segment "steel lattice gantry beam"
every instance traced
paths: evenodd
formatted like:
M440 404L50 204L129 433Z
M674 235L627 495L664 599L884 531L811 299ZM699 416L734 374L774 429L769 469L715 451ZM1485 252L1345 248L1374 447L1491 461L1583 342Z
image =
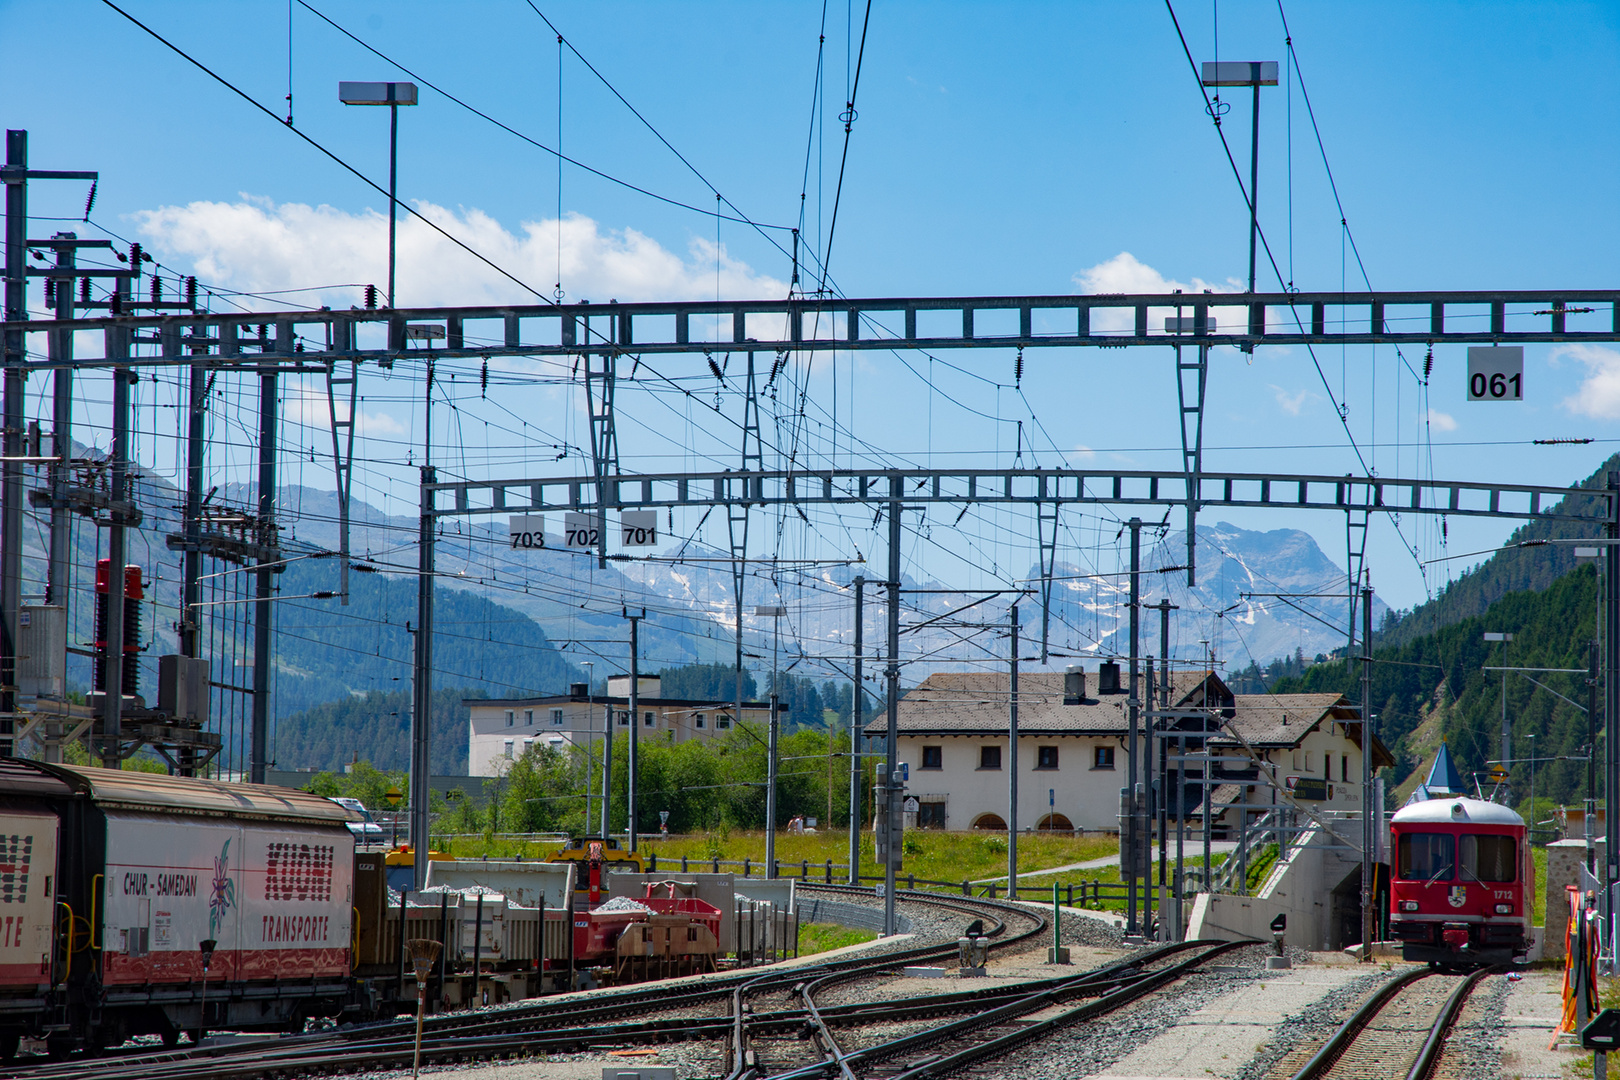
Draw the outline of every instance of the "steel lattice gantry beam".
M612 477L600 489L592 476L449 482L427 485L426 513L441 517L696 506L828 504L878 505L899 499L905 503L1072 505L1086 504L1176 506L1193 499L1206 506L1439 514L1458 516L1567 520L1607 526L1614 518L1609 491L1566 487L1495 484L1485 482L1249 473L1203 473L1191 493L1184 472L1051 469L878 470L874 469L650 474Z
M102 328L112 322L130 327L136 344L157 346L139 364L192 364L200 354L223 362L250 360L271 349L287 324L306 360L393 360L404 354L455 356L699 353L753 349L758 351L907 349L1346 344L1504 344L1620 341L1620 290L1007 296L912 298L797 298L784 300L506 306L154 316L6 322L0 330L32 332ZM443 325L443 347L432 338L413 339L406 327L425 323ZM114 359L75 356L75 366L109 365ZM384 328L375 344L359 345L364 329Z

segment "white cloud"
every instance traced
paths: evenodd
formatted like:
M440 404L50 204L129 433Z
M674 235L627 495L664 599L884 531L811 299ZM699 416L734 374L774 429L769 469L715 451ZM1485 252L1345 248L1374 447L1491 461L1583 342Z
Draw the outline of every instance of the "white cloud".
M1562 401L1564 407L1575 413L1597 419L1620 419L1620 352L1610 348L1580 344L1559 345L1549 356L1549 361L1555 364L1560 357L1569 356L1587 367L1587 374L1578 391Z
M1233 280L1221 286L1194 276L1190 284L1170 279L1127 252L1123 251L1112 258L1077 273L1072 279L1083 294L1167 294L1179 290L1185 293L1233 293L1241 290L1241 284ZM1118 332L1131 330L1134 322L1132 312L1102 310L1092 315L1092 329L1108 332ZM1247 319L1242 308L1210 309L1216 318L1217 329L1241 327ZM1155 329L1163 329L1163 315L1174 315L1174 309L1150 309L1149 326Z
M1432 430L1443 432L1451 432L1457 430L1459 425L1454 417L1446 413L1432 408L1418 418L1421 425L1425 421Z
M1295 393L1291 394L1283 388L1274 384L1268 384L1271 389L1280 408L1291 416L1299 416L1306 402L1317 397L1307 389L1302 389Z
M324 391L307 386L288 389L281 406L285 420L299 426L327 430L331 427L331 408ZM386 413L360 410L355 419L356 434L362 437L397 436L406 434L407 430L398 420ZM347 413L347 402L339 402L339 415Z
M559 239L561 246L561 283L569 299L637 301L716 298L755 299L786 296L787 285L719 251L718 284L714 241L693 237L684 258L633 229L605 230L584 215L524 222L515 234L478 209L453 210L417 201L418 212L520 280L549 297L558 278ZM197 202L138 213L140 233L169 261L188 259L204 282L249 292L386 282L387 217L375 211L349 212L326 205L282 204L243 193L238 203ZM466 252L416 218L402 218L398 226L398 285L400 305L478 305L536 302L535 295ZM360 302L355 288L327 289L286 298L295 306L347 306Z

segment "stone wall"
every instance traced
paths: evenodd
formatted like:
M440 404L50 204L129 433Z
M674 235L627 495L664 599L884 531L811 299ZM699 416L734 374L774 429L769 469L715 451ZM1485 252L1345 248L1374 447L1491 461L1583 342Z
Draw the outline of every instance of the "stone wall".
M1547 844L1547 873L1544 897L1545 916L1544 921L1545 930L1538 935L1542 940L1542 959L1562 959L1565 954L1565 933L1570 915L1566 887L1579 884L1579 871L1584 866L1586 849L1584 839L1569 839ZM1605 859L1606 844L1602 837L1595 841L1596 863L1600 869Z

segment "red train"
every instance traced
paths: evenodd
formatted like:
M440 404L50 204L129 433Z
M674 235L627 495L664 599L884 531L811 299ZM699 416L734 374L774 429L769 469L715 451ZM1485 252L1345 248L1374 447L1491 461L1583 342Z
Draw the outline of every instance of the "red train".
M1534 874L1523 818L1505 806L1465 796L1430 798L1401 808L1391 819L1392 880L1389 937L1402 942L1404 959L1444 967L1474 967L1522 961L1531 943L1531 905Z

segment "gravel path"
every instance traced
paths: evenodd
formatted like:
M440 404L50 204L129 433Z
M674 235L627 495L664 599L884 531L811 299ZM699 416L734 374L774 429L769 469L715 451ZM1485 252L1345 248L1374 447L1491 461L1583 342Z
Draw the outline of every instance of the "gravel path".
M1391 977L1391 972L1380 969L1353 978L1345 985L1330 991L1301 1010L1289 1016L1275 1030L1265 1047L1245 1066L1235 1074L1235 1080L1269 1080L1273 1077L1291 1077L1373 990Z
M1008 1080L1045 1080L1052 1077L1085 1077L1104 1072L1129 1055L1142 1048L1194 1012L1265 977L1265 950L1258 946L1226 954L1210 965L1220 969L1192 974L1108 1016L1070 1026L995 1063L994 1076Z

